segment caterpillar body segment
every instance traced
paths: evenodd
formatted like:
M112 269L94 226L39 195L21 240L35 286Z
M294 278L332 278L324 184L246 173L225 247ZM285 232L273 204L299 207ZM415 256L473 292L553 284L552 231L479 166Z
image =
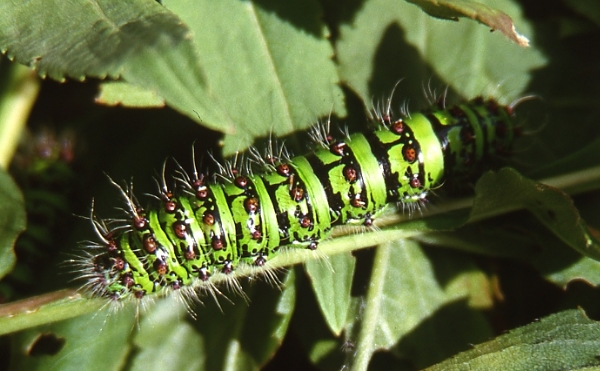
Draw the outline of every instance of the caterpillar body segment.
M323 145L307 155L290 158L271 153L257 166L248 171L248 163L243 164L244 172L238 172L229 164L222 167L227 175L207 182L207 177L194 171L191 175L179 170L176 176L177 186L172 193L164 184L157 202L143 210L129 190L120 189L127 202L127 217L124 225L113 221L99 221L95 216L91 218L101 239L94 254L87 253L86 286L94 295L120 300L130 297L138 298L185 288L189 290L212 287L211 277L221 274L229 275L239 265L263 266L283 247L316 249L319 242L327 237L334 226L348 224L371 225L389 203L416 205L426 200L428 191L447 184L451 187L460 188L473 182L494 159L508 155L517 133L513 110L490 99L478 98L446 109L438 108L401 118L392 118L389 113L374 113L381 123L377 129L366 133L353 133L336 140L322 130L315 134Z

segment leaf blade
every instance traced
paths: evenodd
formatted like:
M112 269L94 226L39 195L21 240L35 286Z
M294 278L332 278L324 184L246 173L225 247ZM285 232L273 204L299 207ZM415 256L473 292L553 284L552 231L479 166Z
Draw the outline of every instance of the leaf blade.
M597 350L600 345L600 324L587 318L582 310L569 310L543 318L540 322L536 322L514 330L491 341L478 345L472 350L461 353L453 358L427 369L428 371L447 370L478 370L501 369L521 370L542 369L576 369L581 367L598 366L600 362L597 358Z
M451 1L443 0L405 0L420 7L428 14L434 17L458 21L458 18L464 17L472 19L480 23L491 27L492 31L498 30L511 40L521 47L529 47L529 41L526 37L518 33L510 16L498 9L490 7L484 4L473 1L465 0L455 0Z
M235 135L226 137L224 151L226 155L245 148L252 143L253 138L273 134L280 136L312 125L316 119L334 113L341 117L345 116L345 106L335 65L332 60L333 50L328 40L328 31L320 18L321 10L317 1L283 3L275 1L243 2L231 0L202 2L187 0L183 1L163 1L165 5L184 20L191 28L201 59L202 65L206 68L207 84L236 125ZM235 27L231 27L229 19L235 19Z

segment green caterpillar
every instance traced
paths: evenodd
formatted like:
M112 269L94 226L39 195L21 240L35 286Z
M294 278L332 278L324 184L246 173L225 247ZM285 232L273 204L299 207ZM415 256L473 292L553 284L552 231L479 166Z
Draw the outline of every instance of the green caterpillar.
M88 280L86 287L93 295L120 300L130 297L140 298L183 288L189 293L202 288L212 289L211 277L223 274L228 275L240 265L263 266L283 247L316 249L319 242L327 237L333 226L347 224L361 224L369 227L390 202L416 207L425 202L428 191L437 187L463 188L479 176L492 160L509 154L514 140L518 134L513 105L503 106L492 99L477 98L447 109L441 107L400 118L392 118L389 110L375 113L374 118L379 121L378 128L367 133L346 134L343 138L333 139L323 126L312 131L321 148L307 155L290 158L284 148L267 154L267 159L261 158L255 149L250 152L256 165L251 168L247 160L238 171L230 162L222 168L222 175L209 181L208 176L194 171L191 175L179 168L175 177L178 186L172 193L163 178L157 203L146 209L141 208L131 189L120 189L126 204L127 219L103 221L92 214L91 220L101 243L88 243L89 249L83 267L84 275Z

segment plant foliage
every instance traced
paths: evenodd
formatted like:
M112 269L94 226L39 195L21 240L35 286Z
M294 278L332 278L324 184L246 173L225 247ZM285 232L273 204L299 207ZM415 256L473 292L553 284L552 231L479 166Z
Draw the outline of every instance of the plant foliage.
M0 302L0 335L0 367L12 370L137 369L371 369L580 369L598 364L599 323L587 317L600 318L600 214L600 136L599 5L593 1L548 0L543 6L532 0L462 1L334 0L283 1L199 0L92 0L9 0L0 2L0 49L6 56L0 65L0 184ZM474 197L460 200L436 191L421 216L391 210L372 232L338 229L332 238L320 244L318 260L308 250L279 255L271 264L280 269L281 289L242 279L247 299L230 293L194 306L194 319L183 304L165 298L142 310L126 306L118 310L66 288L76 286L63 263L78 252L77 241L94 238L88 221L71 215L89 215L91 198L99 215L110 217L121 201L102 172L117 180L135 178L137 196L157 191L152 179L166 157L173 156L185 166L193 147L206 164L269 139L269 135L286 136L286 143L295 153L310 150L297 138L318 119L360 128L367 122L365 111L385 99L401 78L392 102L398 110L404 100L412 111L428 106L426 96L447 94L449 101L489 94L506 104L531 94L538 98L521 102L516 109L524 130L510 167L485 175L474 187ZM30 138L19 142L24 131L32 133Z

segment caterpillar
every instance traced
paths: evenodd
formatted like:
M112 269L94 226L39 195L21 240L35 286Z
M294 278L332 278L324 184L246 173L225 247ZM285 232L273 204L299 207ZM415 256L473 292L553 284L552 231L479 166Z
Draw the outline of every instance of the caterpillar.
M479 176L492 160L508 156L519 132L514 111L517 102L504 107L495 100L481 97L447 108L440 103L427 111L394 117L388 105L387 109L374 111L372 117L377 127L365 133L346 133L335 139L324 125L313 128L311 135L319 145L316 150L306 155L292 157L283 146L269 150L264 157L255 149L251 149L249 160L222 164L220 175L211 177L197 171L195 163L191 174L178 165L174 177L176 187L172 190L167 187L163 168L162 179L157 180L160 191L149 207L143 209L133 193L133 186L118 187L125 202L125 218L103 220L92 214L90 218L99 242L86 242L86 257L79 263L87 282L84 286L94 296L107 297L117 301L168 293L176 289L190 296L202 288L214 293L213 276L230 274L240 266L263 267L283 247L317 249L318 243L327 237L334 226L349 224L371 226L388 204L397 203L416 209L426 202L427 193L440 186L463 188Z

